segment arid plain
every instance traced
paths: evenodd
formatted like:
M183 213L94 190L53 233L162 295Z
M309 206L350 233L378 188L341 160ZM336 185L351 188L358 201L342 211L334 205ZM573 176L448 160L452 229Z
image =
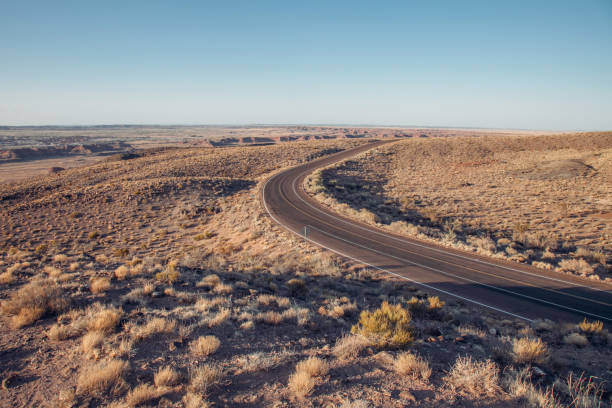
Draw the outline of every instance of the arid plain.
M88 406L235 407L282 406L372 407L384 406L583 407L609 406L612 389L612 335L598 322L568 323L539 320L530 325L454 300L447 300L359 264L337 257L284 231L270 219L260 204L260 186L276 171L383 137L397 141L316 173L308 180L311 192L333 210L409 236L491 256L604 281L611 277L612 133L550 135L527 132L454 129L382 129L322 127L153 128L124 129L2 129L4 166L28 166L21 179L1 184L0 327L1 406ZM63 169L50 170L32 151L61 147L52 158L69 160ZM15 135L21 131L33 135L29 146L14 146ZM73 167L79 159L87 160L87 165Z

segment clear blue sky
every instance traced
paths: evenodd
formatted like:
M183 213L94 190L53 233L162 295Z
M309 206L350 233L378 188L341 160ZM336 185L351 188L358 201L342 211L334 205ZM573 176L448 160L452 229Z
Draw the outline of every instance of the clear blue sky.
M0 124L115 124L119 123L196 124L304 123L454 126L571 130L612 129L612 1L363 1L277 1L214 1L0 1Z

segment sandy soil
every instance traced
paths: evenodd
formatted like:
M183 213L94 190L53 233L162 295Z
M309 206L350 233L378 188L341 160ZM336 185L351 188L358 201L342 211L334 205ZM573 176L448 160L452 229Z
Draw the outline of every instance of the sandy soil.
M605 328L537 322L531 326L457 303L441 304L429 294L354 264L333 257L276 228L260 206L258 194L262 182L276 170L364 142L352 139L302 142L254 147L170 149L124 160L112 160L0 187L0 320L0 354L1 406L138 406L187 407L220 406L436 407L464 406L511 407L537 400L568 404L577 392L608 402L612 375L605 363L611 359L611 337ZM386 301L406 311L411 339L402 344L386 345L379 336L350 334L362 319L360 313L377 309ZM595 375L602 388L568 386L568 375ZM525 354L525 343L536 346L536 352ZM317 356L308 369L299 362ZM422 359L418 366L403 352Z

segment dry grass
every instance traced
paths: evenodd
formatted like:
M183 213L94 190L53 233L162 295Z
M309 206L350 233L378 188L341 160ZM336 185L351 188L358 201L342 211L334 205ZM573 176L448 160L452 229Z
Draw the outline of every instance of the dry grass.
M230 318L231 314L231 310L228 308L221 308L213 317L206 319L206 325L211 328L214 327L218 326L225 322Z
M178 385L181 377L179 373L170 366L166 366L164 367L160 367L154 376L154 382L155 386L159 388L166 387L170 387Z
M449 386L454 390L466 393L476 397L491 395L498 391L499 371L495 363L489 360L481 361L473 360L471 356L457 357L457 359L444 379Z
M106 334L111 333L115 328L121 319L123 313L121 309L115 308L94 308L89 317L87 328L89 331L98 332Z
M329 369L327 362L317 357L309 357L309 358L298 363L296 367L296 371L303 371L307 373L313 377L320 377L324 376L328 373Z
M109 289L110 287L110 279L103 277L99 277L97 278L93 278L90 282L90 291L95 294L98 294L103 293Z
M527 406L542 408L564 408L555 396L552 389L541 390L532 384L529 370L525 368L519 371L511 370L506 373L503 379L504 385L510 395L517 398Z
M117 267L114 272L115 277L119 280L123 280L124 279L128 276L129 272L129 268L127 266L123 265Z
M63 325L56 324L51 326L47 333L47 337L51 340L58 341L66 340L70 338L74 337L78 335L78 331L72 327Z
M432 371L427 361L420 357L409 352L405 352L398 355L394 361L393 366L394 371L403 376L409 376L415 379L427 380L431 375Z
M191 371L190 376L189 390L197 393L206 394L212 386L218 383L222 377L223 373L219 367L212 365L202 365Z
M184 405L184 408L208 408L209 404L205 401L201 395L191 392L187 392L183 397L182 401Z
M603 329L603 322L601 321L595 321L591 322L589 321L585 318L578 326L580 330L584 333L590 334L601 333Z
M299 399L303 399L312 392L315 386L315 381L313 377L308 373L304 371L297 371L289 377L288 387L292 394Z
M90 332L84 335L81 342L82 351L88 356L97 357L97 352L100 347L104 344L105 336L103 333L94 331L95 332Z
M344 360L353 360L357 358L361 353L370 343L366 338L360 335L344 335L336 341L336 343L332 350L334 355L338 358Z
M123 376L128 369L129 365L127 362L120 360L111 360L109 361L101 362L84 368L79 374L77 382L77 392L82 395L85 394L96 397L100 397L109 394L114 394L117 389L123 385Z
M585 376L583 372L580 376L576 376L572 373L570 373L566 381L567 391L571 400L570 407L581 408L597 408L604 407L606 403L603 399L604 391L601 386L593 382L593 378Z
M439 139L411 139L379 147L343 162L316 172L305 181L306 189L322 203L359 220L406 235L452 247L551 269L602 279L609 278L612 241L612 225L607 221L610 215L609 200L612 190L609 179L612 169L612 133L600 133L533 136L512 136L462 137Z
M147 402L151 401L159 397L164 391L160 392L160 390L149 384L139 384L127 394L126 399L126 404L130 407L135 407Z
M283 321L283 317L281 313L274 311L270 311L266 312L262 312L256 315L256 319L265 323L269 325L278 325Z
M134 340L141 341L145 339L149 338L155 335L166 335L175 332L177 325L176 321L158 317L154 317L147 321L144 325L136 326L132 326L130 332Z
M548 360L548 349L545 343L539 338L521 337L523 338L514 339L512 343L512 358L515 363L520 364L541 364Z
M47 313L56 313L64 310L68 307L69 302L61 288L54 283L46 281L34 281L22 287L17 291L12 293L11 297L7 300L3 302L0 308L3 314L12 316L11 321L13 327L18 328L34 323Z
M205 357L210 355L214 353L219 349L221 342L217 337L209 335L210 336L201 336L189 344L191 353L197 356L201 357Z
M360 334L367 338L375 345L379 347L391 346L392 347L402 346L411 342L413 338L410 313L400 305L391 305L387 302L383 302L380 307L372 312L366 311L361 311L359 322L351 328L352 334Z

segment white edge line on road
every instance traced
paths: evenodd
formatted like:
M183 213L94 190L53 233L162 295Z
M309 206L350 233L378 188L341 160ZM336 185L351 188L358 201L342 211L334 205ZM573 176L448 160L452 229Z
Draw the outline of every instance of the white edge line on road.
M270 180L283 173L278 173L267 180L262 189L262 200L266 211L275 222L282 227L292 233L316 245L326 249L339 255L357 262L362 263L378 270L425 287L465 301L493 310L530 322L534 321L528 318L508 311L461 296L412 279L380 267L376 266L364 261L328 247L315 241L303 236L282 223L272 214L267 205L265 198L265 190Z
M388 237L394 240L426 249L431 249L437 252L479 263L504 269L536 277L570 285L606 293L611 293L607 290L601 289L585 285L556 278L540 275L503 265L499 264L499 265L476 258L471 258L467 256L446 251L437 247L424 245L397 237L391 234L386 234L375 229L362 226L357 223L353 223L325 212L309 203L297 194L296 188L297 178L293 181L293 189L299 199L311 208L318 212L341 222L378 235Z
M544 303L588 316L608 321L612 321L612 320L602 316L563 305L535 297L519 293L496 286L484 283L471 279L450 273L412 261L389 254L360 244L346 239L320 229L310 225L307 226L310 228L316 230L323 234L347 243L393 259L426 269L462 280L503 292L516 296L521 297L539 302Z

